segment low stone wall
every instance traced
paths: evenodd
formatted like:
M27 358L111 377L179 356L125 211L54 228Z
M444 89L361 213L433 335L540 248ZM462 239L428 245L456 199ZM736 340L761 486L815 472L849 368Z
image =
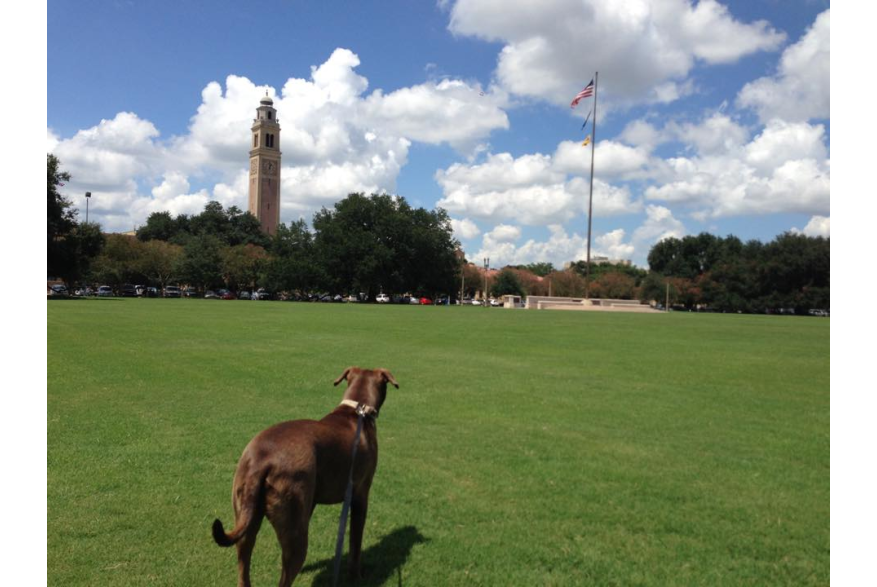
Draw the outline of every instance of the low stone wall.
M636 300L605 299L595 298L590 299L540 296L531 296L527 298L525 308L530 309L544 309L590 311L652 313L663 313Z

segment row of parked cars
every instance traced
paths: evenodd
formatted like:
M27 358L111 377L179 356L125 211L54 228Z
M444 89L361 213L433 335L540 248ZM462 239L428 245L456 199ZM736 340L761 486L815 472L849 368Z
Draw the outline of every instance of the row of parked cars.
M273 294L261 288L254 291L244 290L234 292L227 289L208 290L203 294L203 299L244 300L262 300L301 301L331 303L359 303L368 301L368 296L364 293L343 296L339 294L321 293L306 294L290 293ZM197 298L201 297L196 288L171 285L162 288L142 285L124 284L115 290L110 286L102 285L94 289L86 285L75 289L73 295L82 297L91 296L103 297L188 298ZM461 302L448 296L440 296L434 299L408 294L391 296L385 293L381 293L376 296L376 302L382 304L426 305L457 305ZM70 296L67 288L61 284L48 286L48 296ZM481 301L464 298L461 304L482 305ZM492 298L488 301L484 301L483 305L498 306L502 303Z

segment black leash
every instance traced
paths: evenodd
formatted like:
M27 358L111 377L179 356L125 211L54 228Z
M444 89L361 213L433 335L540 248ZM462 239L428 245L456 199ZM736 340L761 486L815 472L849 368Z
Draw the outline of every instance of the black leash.
M352 449L351 466L347 487L339 523L339 527L335 553L333 587L337 587L338 583L345 531L350 505L352 500L353 478L353 473L356 455L364 418L365 408L365 404L359 404L356 409L358 418L356 431Z

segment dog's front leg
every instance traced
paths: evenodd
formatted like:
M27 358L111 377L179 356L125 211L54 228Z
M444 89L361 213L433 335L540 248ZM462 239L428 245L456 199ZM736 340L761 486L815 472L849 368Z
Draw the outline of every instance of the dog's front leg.
M351 506L351 514L349 548L349 566L348 573L350 578L354 580L361 578L361 574L360 559L363 533L368 509L368 493L363 496L358 496L354 495Z

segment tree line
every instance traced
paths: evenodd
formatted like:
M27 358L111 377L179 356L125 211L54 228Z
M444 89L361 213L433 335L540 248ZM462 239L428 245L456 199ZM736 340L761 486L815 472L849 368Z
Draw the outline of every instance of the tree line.
M664 239L651 248L648 258L651 271L642 284L642 298L663 300L669 283L671 303L690 309L705 307L716 311L758 313L783 311L805 314L811 309L830 309L830 239L787 232L766 243L756 240L743 242L735 236L719 237L707 233L691 236Z
M94 280L111 285L146 281L163 287L169 283L184 283L200 290L226 288L234 291L261 288L273 292L292 292L363 293L372 301L379 292L446 293L454 291L459 263L455 252L459 246L453 237L449 218L443 210L430 211L411 207L401 196L354 193L329 208L315 213L311 229L303 219L278 226L277 234L269 236L261 231L258 220L233 206L227 209L217 202L209 202L201 214L173 216L167 212L154 212L136 232L136 238L124 235L107 235L105 247L92 263L91 276Z
M676 305L684 308L734 312L806 311L830 308L830 239L785 232L769 243L708 234L664 239L653 246L648 256L649 270L623 264L591 264L589 280L585 261L576 261L559 271L548 261L508 267L488 275L462 257L446 211L411 207L402 196L356 193L315 214L310 228L303 219L279 226L276 235L265 235L253 214L212 201L199 214L174 216L167 212L154 212L133 236L102 233L98 224L79 222L73 205L57 189L70 179L54 155L47 155L48 227L47 231L48 273L71 285L87 282L119 286L124 283L146 283L161 286L180 282L201 289L227 288L233 290L263 288L272 292L364 293L372 301L379 292L425 295L444 294L471 296L484 292L498 297L505 294L632 299Z

